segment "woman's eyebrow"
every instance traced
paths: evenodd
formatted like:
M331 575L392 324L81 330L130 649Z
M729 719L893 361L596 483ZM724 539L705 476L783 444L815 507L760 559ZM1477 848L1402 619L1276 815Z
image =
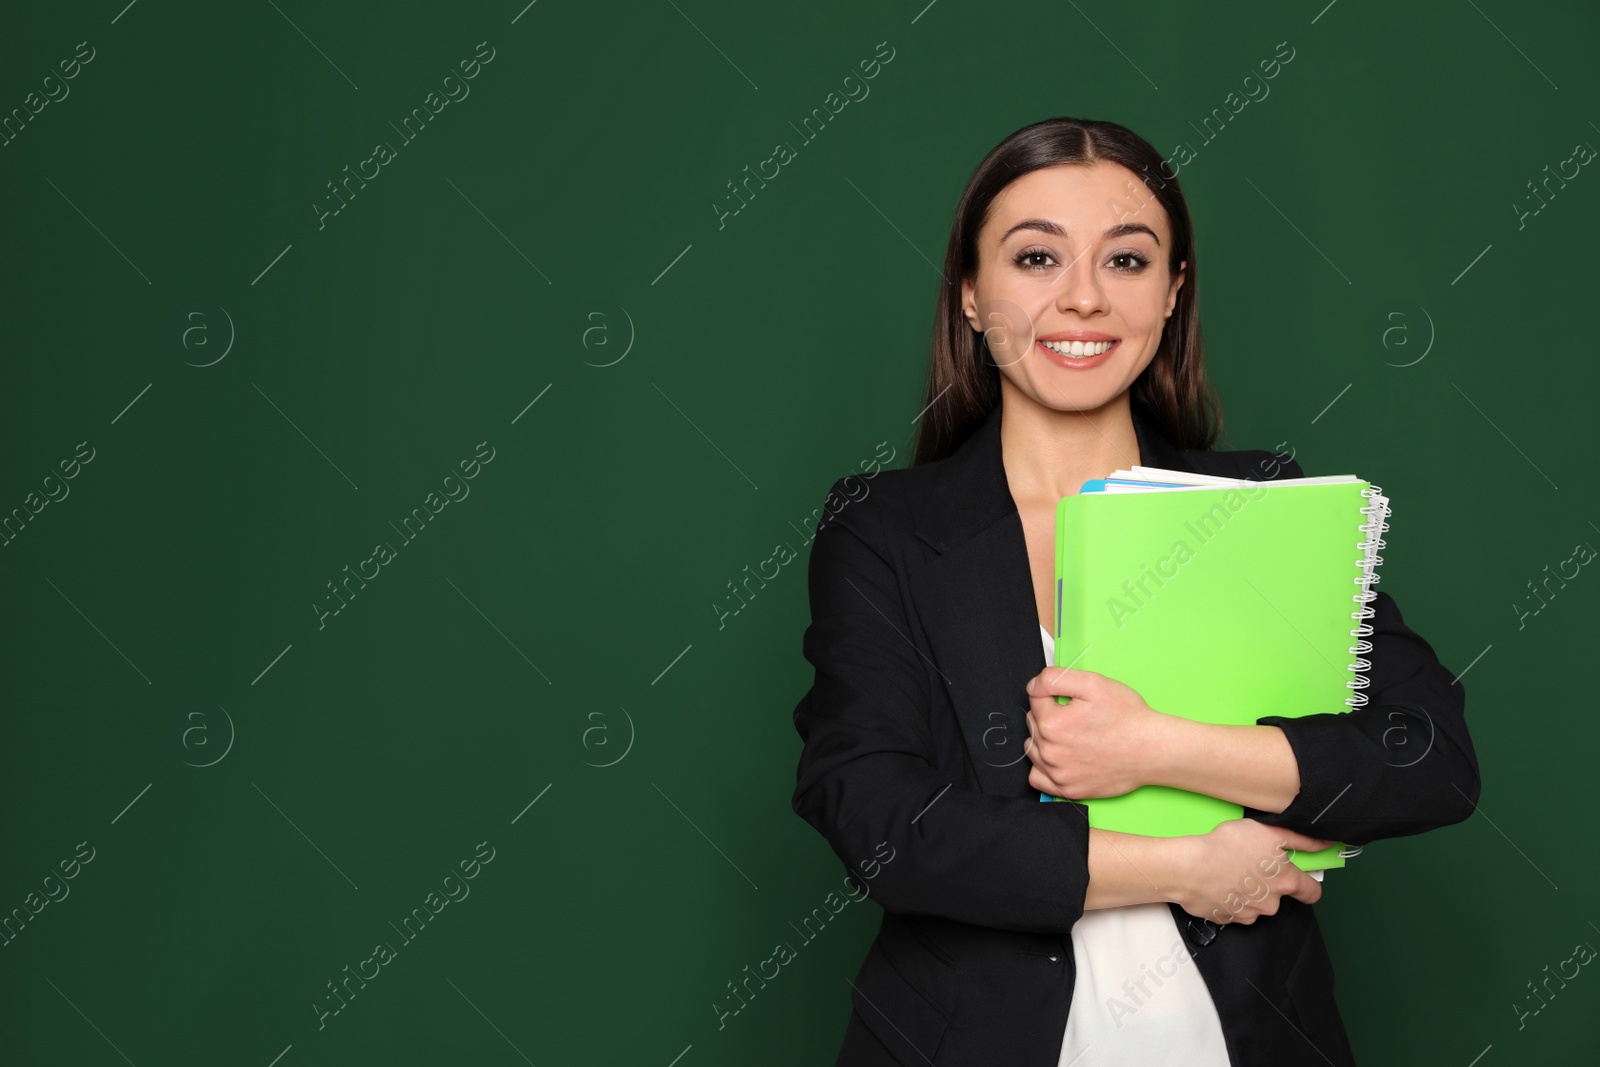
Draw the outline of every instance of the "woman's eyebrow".
M1034 230L1062 237L1066 236L1066 230L1053 220L1039 218L1032 218L1023 220L1009 228L1000 238L1001 244L1017 231L1025 229ZM1103 237L1110 238L1126 236L1138 233L1148 234L1159 246L1160 240L1151 227L1141 223L1123 222L1108 228Z

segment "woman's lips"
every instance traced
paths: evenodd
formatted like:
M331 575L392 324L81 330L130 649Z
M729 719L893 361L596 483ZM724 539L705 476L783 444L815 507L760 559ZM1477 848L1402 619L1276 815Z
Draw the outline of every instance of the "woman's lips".
M1092 369L1105 362L1119 350L1120 340L1113 342L1107 350L1099 355L1078 357L1065 356L1052 350L1041 341L1035 340L1034 345L1048 359L1057 365L1067 369L1082 370Z

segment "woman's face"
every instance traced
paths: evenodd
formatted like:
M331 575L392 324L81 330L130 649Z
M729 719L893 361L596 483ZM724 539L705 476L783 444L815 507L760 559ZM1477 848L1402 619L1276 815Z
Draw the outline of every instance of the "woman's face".
M1045 406L1059 410L1092 410L1126 392L1153 358L1185 275L1185 261L1174 276L1167 267L1172 238L1167 214L1143 182L1124 166L1102 161L1091 165L1058 165L1030 172L1010 184L996 197L979 236L977 277L963 283L963 312L974 329L985 334L992 357L1009 384Z

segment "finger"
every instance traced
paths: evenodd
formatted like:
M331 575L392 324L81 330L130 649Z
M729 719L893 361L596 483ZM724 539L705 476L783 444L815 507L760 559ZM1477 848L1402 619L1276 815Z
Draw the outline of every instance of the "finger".
M1072 698L1068 696L1059 696L1046 692L1027 694L1029 707L1036 712L1042 712L1048 709L1056 709L1072 707Z
M1279 827L1278 832L1282 843L1284 847L1306 852L1320 851L1329 847L1333 842L1321 840L1295 831Z
M1313 904L1317 902L1322 894L1322 883L1302 870L1289 894L1304 904Z
M1035 764L1029 774L1028 779L1029 786L1047 795L1054 796L1062 796L1057 787L1039 765Z
M1087 696L1091 690L1104 680L1104 676L1095 672L1070 668L1047 667L1043 672L1028 681L1027 691L1034 696L1050 695L1076 697Z

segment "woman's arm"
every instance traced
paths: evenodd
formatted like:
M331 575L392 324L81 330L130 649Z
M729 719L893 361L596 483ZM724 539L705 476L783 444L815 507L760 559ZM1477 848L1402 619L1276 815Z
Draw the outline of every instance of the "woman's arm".
M1047 667L1027 685L1030 700L1028 753L1035 764L1029 783L1052 795L1078 798L1116 796L1147 784L1159 784L1225 799L1241 805L1280 813L1298 795L1300 784L1296 755L1282 730L1273 725L1219 725L1154 710L1128 685L1093 671ZM1055 703L1057 695L1072 698L1066 707Z
M1152 902L1176 902L1192 915L1222 924L1236 921L1251 923L1259 914L1276 914L1280 896L1291 895L1310 905L1320 899L1321 884L1291 864L1284 847L1316 852L1331 843L1284 828L1270 827L1248 819L1228 820L1206 834L1160 838L1092 829L1089 844L1089 882L1084 911Z
M794 710L794 724L803 742L791 804L795 812L825 837L835 854L852 873L887 841L894 858L877 866L870 890L884 908L904 914L937 915L972 924L1014 931L1064 933L1081 917L1089 877L1087 816L1078 804L1040 803L1036 796L1002 797L967 788L937 765L929 714L934 701L928 665L914 644L892 559L892 538L884 531L879 491L851 503L820 527L811 546L808 577L811 619L803 638L803 654L815 669L814 682Z
M1161 838L1095 829L1090 832L1088 848L1089 881L1084 903L1084 911L1152 902L1175 901L1179 895L1189 838Z
M1275 725L1226 725L1197 722L1174 715L1164 716L1161 741L1150 749L1149 782L1211 796L1270 813L1281 813L1299 793L1301 786L1297 757L1283 730Z

